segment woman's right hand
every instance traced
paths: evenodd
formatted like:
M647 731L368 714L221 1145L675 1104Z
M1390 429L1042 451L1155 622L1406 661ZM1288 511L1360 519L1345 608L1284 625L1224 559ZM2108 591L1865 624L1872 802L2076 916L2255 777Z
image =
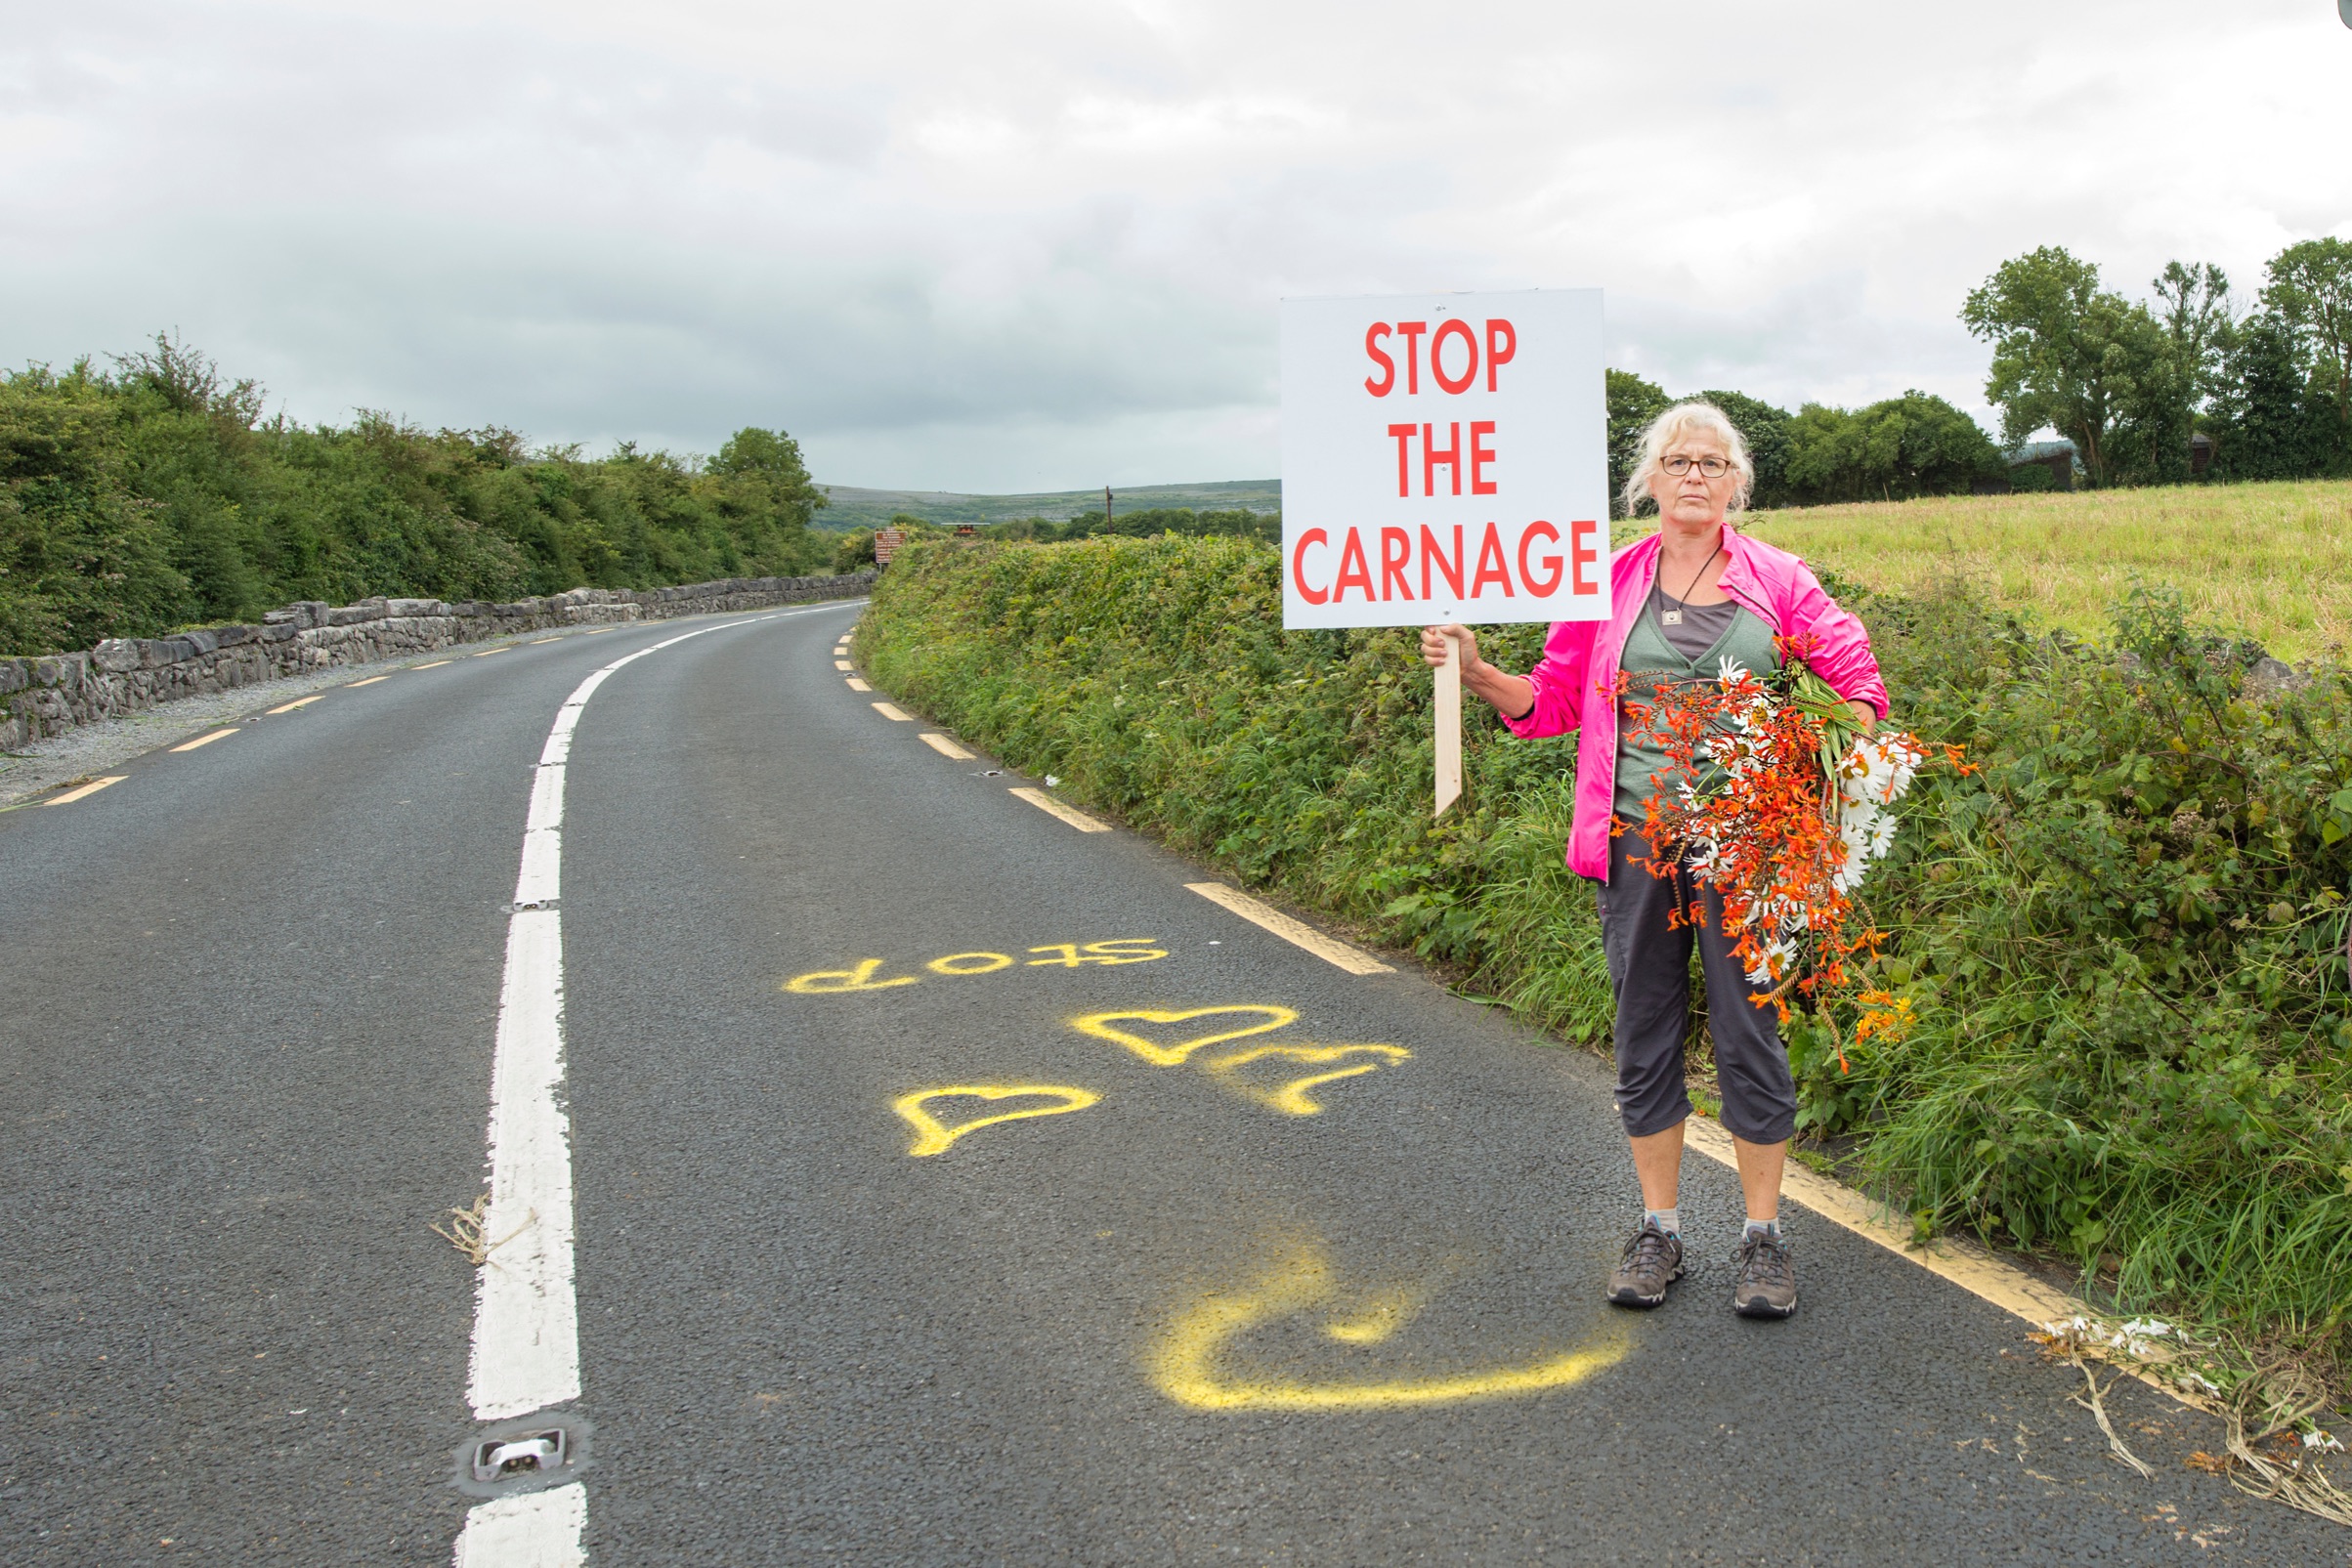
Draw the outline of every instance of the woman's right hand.
M1433 667L1442 666L1446 662L1448 638L1459 643L1463 671L1467 673L1477 664L1477 646L1475 632L1457 622L1442 625L1425 626L1421 639L1421 650L1426 662Z

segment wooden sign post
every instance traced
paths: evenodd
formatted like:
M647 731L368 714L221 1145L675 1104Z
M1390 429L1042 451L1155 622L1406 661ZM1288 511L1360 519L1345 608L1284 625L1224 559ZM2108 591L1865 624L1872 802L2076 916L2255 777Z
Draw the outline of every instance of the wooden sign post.
M1461 692L1462 658L1459 639L1446 638L1446 661L1434 669L1434 816L1442 817L1462 793L1461 715Z
M1605 619L1610 613L1605 399L1600 290L1287 300L1282 307L1284 627L1407 626ZM1461 794L1461 652L1450 638L1447 660L1435 672L1434 804L1441 816Z

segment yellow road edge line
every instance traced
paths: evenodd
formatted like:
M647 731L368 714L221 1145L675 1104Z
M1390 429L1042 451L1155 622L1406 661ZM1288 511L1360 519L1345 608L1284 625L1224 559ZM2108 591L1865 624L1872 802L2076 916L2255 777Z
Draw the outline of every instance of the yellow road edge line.
M447 665L454 660L449 659L440 659L412 666L411 668L420 670Z
M934 733L922 733L919 739L945 757L958 761L976 760L975 754L962 747L945 735Z
M845 672L853 670L855 666L852 662L846 659L836 658L834 663L836 670Z
M1888 1218L1884 1208L1853 1189L1791 1160L1783 1177L1783 1193L1808 1209L2037 1327L2091 1312L2084 1302L1970 1242L1938 1237L1923 1247L1912 1247L1913 1229L1907 1217ZM1686 1142L1701 1153L1735 1170L1736 1157L1732 1137L1715 1120L1694 1114L1686 1122Z
M43 806L53 806L77 801L123 781L129 776L109 776L99 779L45 801L37 803Z
M266 711L269 716L275 716L295 710L323 699L324 692L298 699Z
M1044 790L1031 787L1012 787L1009 793L1032 804L1084 832L1102 832L1111 830L1109 826L1047 794Z
M890 720L904 722L913 722L913 716L907 713L888 702L876 702L871 704L876 711Z
M1187 889L1305 951L1354 975L1393 973L1394 968L1220 882L1185 883Z
M619 628L611 626L599 627L588 631L583 635L597 635L602 634Z
M371 685L391 678L388 674L365 678L356 682L348 683L347 689Z
M512 644L508 646L482 651L470 656L475 657L488 657L512 651Z
M560 636L534 640L532 645L535 646L562 640Z
M238 733L235 728L214 731L169 748L172 752L185 752L193 750Z
M853 691L862 693L871 692L871 685L858 678L853 676L848 678L846 684Z

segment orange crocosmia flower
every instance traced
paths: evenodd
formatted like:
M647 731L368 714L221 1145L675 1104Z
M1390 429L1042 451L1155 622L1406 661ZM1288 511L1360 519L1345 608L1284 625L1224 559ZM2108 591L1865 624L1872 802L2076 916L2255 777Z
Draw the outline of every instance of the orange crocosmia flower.
M1633 701L1621 676L1619 694L1628 733L1639 733L1664 752L1668 766L1653 778L1641 827L1653 852L1644 867L1662 878L1686 864L1723 898L1723 929L1752 981L1765 989L1754 1003L1777 1005L1785 1021L1791 989L1822 1005L1857 983L1854 966L1875 955L1885 935L1858 915L1850 890L1859 875L1844 875L1858 841L1864 856L1884 852L1884 822L1879 841L1850 840L1840 822L1844 805L1823 765L1824 743L1835 722L1752 673L1732 666L1713 679L1655 685L1653 700ZM1879 771L1869 775L1874 806L1884 807L1908 786L1909 770L1890 775L1889 757L1917 766L1939 751L1944 764L1969 772L1958 746L1928 747L1899 731L1872 736L1865 758L1879 758ZM1858 997L1864 1018L1856 1038L1901 1039L1911 1028L1911 1003L1882 991ZM1781 649L1793 669L1805 650L1784 640ZM1695 902L1676 922L1693 924L1702 917Z

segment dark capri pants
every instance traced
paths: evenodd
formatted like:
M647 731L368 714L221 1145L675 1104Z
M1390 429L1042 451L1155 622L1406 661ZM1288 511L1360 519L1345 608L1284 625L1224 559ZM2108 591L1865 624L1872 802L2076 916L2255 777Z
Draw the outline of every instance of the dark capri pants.
M1605 954L1615 994L1616 1102L1629 1137L1667 1131L1692 1114L1684 1080L1682 1050L1689 1014L1689 960L1695 936L1705 976L1722 1104L1721 1123L1734 1137L1768 1145L1792 1137L1797 1102L1785 1046L1778 1034L1776 1008L1751 1002L1765 988L1751 987L1723 930L1721 895L1682 870L1670 878L1656 877L1635 861L1649 856L1648 843L1636 831L1612 838L1609 880L1597 892ZM1698 930L1670 923L1674 909L1687 906L1694 889L1703 901L1705 919Z

